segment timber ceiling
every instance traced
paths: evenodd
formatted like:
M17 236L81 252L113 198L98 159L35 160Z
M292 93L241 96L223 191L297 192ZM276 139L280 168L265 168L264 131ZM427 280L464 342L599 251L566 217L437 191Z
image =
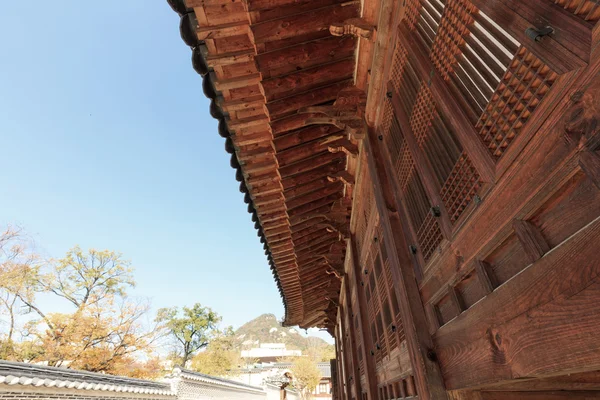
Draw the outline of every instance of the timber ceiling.
M355 66L356 38L349 36L332 36L329 31L330 25L359 15L359 1L333 0L167 0L181 18L181 33L184 40L193 50L193 66L204 78L204 92L212 100L210 113L220 120L219 133L226 138L226 150L232 154L232 165L261 240L280 290L286 310L285 324L291 325L329 327L334 325L345 252L345 238L351 194L350 174L355 164L347 134L334 125L316 124L307 122L318 114L300 111L307 107L332 105L340 91L352 85Z

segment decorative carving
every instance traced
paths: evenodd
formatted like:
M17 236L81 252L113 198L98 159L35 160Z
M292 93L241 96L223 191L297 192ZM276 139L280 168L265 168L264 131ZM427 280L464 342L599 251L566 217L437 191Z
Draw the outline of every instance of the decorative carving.
M317 117L307 118L304 125L322 124L330 124L346 131L350 138L357 140L361 140L366 136L367 126L364 117L367 97L364 91L355 87L351 87L340 91L336 100L332 106L322 106L306 107L298 110L298 113L303 113L322 114L324 117Z
M376 32L375 27L367 23L361 18L352 18L347 20L342 23L335 23L331 25L329 29L330 33L334 36L342 36L349 35L373 41L375 40Z
M353 186L355 184L355 180L353 176L346 170L344 170L339 172L334 175L331 175L327 177L328 181L332 182L336 182L338 181L342 182L347 185Z
M331 143L328 147L328 151L332 153L344 152L346 155L354 157L358 155L359 149L358 151L358 146L353 143L349 140L344 138Z

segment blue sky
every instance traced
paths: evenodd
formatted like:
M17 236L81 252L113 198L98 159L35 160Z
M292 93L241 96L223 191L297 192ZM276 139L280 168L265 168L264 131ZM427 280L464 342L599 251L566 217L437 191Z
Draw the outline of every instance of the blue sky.
M214 119L208 113L209 103L201 91L201 78L191 69L191 52L179 36L179 19L164 0L106 0L100 3L64 0L57 2L3 2L0 6L0 141L3 171L0 200L0 223L19 223L33 236L39 248L49 256L60 257L74 245L121 251L136 267L136 295L151 298L154 307L179 306L200 302L211 307L224 316L224 323L236 326L264 312L283 317L283 306L245 205Z

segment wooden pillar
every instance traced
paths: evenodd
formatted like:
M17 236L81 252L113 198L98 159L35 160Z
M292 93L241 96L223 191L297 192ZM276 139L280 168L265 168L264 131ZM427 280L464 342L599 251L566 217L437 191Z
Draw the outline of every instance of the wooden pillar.
M348 328L350 339L350 351L352 358L352 373L354 388L355 386L356 399L360 398L362 392L360 378L360 371L357 348L356 338L354 328L354 321L352 309L352 301L349 278L348 274L344 274L343 284L342 282L345 293L346 308L345 306L346 315L350 323Z
M390 239L385 241L397 298L399 302L401 318L403 322L408 350L413 370L417 392L421 400L446 399L447 397L442 378L433 349L433 344L428 329L426 317L413 269L407 241L402 230L398 208L386 170L383 166L384 157L377 141L377 134L374 128L369 127L368 137L364 142L364 149L367 154L367 160L373 186L376 203L385 237Z
M349 239L347 248L351 250L353 270L354 284L357 289L358 301L358 308L356 311L358 316L362 334L362 344L361 348L365 370L366 388L369 400L377 400L377 386L375 366L375 360L371 353L374 340L371 336L367 315L367 305L365 291L363 285L361 285L361 266L359 261L358 250L354 233L351 233L351 238Z
M341 303L338 307L338 310L340 318L339 326L340 338L340 343L342 343L341 352L343 368L344 368L344 378L342 384L346 395L344 398L347 400L351 400L351 392L349 382L350 378L352 375L352 370L349 366L350 359L349 358L349 350L346 345L345 339L346 335L344 324L344 307Z
M343 400L343 386L344 374L342 361L341 346L339 330L339 325L336 325L335 334L336 363L337 365L337 384L336 393L337 391L336 400Z

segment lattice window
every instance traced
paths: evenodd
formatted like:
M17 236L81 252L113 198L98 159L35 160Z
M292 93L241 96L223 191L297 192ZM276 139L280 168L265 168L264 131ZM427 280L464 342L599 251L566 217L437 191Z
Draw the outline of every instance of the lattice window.
M429 260L435 250L441 242L443 238L440 227L432 213L428 213L417 234L422 254L425 261Z
M463 153L456 164L444 186L441 191L441 196L450 218L453 223L460 217L467 206L473 199L481 185L480 177L475 168L465 153Z
M559 5L565 9L579 16L587 21L596 22L600 19L600 2L597 0L554 0L554 3Z
M427 133L431 126L434 118L438 117L431 91L425 85L421 85L413 110L410 120L411 128L419 146L422 147L423 143L426 139Z
M417 31L429 49L433 44L437 34L444 9L444 5L441 1L435 0L421 0L422 5L417 22Z
M411 116L411 129L414 136L422 151L429 161L433 172L441 186L445 182L459 157L462 152L462 148L453 131L444 121L441 115L436 110L432 94L425 84L421 84L418 97Z
M397 92L400 89L402 76L404 72L404 69L408 59L408 53L405 47L398 41L395 48L392 62L390 74L393 87Z
M497 88L490 102L481 116L476 126L479 130L480 136L490 152L496 159L500 159L508 147L515 139L529 118L548 92L557 78L557 74L551 70L540 60L525 48L521 46Z
M458 63L458 57L462 52L461 48L465 45L464 37L469 34L468 26L475 22L471 14L477 10L468 0L448 0L445 10L444 16L441 20L439 30L440 34L436 39L432 49L431 56L433 63L444 79L449 80L451 74L453 70L454 65Z
M441 76L450 83L459 99L463 102L463 106L474 124L478 117L484 109L500 79L504 73L518 47L519 43L498 25L474 6L467 0L448 0L440 24L439 32L432 47L431 56L432 61Z

